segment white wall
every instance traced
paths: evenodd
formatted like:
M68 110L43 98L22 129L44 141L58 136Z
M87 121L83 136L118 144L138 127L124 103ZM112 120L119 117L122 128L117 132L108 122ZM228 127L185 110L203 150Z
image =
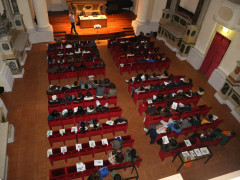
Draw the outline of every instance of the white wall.
M153 12L154 12L154 6L155 0L148 0L149 2L148 11L147 15L147 19L151 20Z
M230 74L234 69L236 65L236 61L239 61L240 59L240 32L237 32L234 38L231 42L229 46L227 51L224 56L219 67L227 74Z
M133 4L132 10L135 15L137 15L138 9L138 4L139 0L132 0Z
M206 53L212 40L212 38L215 33L215 28L217 23L213 20L213 16L218 10L221 4L222 0L211 0L210 4L204 19L202 25L198 38L196 43L195 48L203 54L207 54Z
M59 11L68 10L68 6L66 2L66 0L46 0L47 2L47 9L50 11Z
M219 66L227 75L231 73L235 67L236 63L236 61L240 60L240 53L239 49L240 45L240 36L239 32L233 31L230 30L228 33L225 33L221 30L222 26L218 24L213 20L213 16L218 10L222 2L222 0L211 0L211 2L208 9L203 22L197 41L195 47L198 50L205 56L212 42L213 37L214 37L216 32L220 33L226 37L231 40L231 43L221 62L220 66Z

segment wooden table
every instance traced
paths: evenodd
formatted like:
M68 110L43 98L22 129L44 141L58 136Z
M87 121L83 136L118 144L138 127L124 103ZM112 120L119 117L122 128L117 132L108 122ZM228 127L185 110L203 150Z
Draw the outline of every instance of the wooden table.
M97 15L96 17L92 16L85 17L83 16L79 16L80 26L80 28L92 28L95 26L93 25L99 24L103 27L107 27L107 19L106 15Z
M178 155L179 159L180 157L181 163L181 164L177 170L177 173L185 163L188 163L194 161L200 160L206 158L207 158L205 162L203 163L205 164L211 159L213 155L208 146L203 146L205 147L194 148L194 149L190 149L187 151L183 151L176 154L172 161L173 163ZM184 157L182 153L184 152L188 152L193 150L196 149L200 149L201 148L207 148L207 149L209 153L210 154L203 154L200 156L195 156L194 159L190 159L188 160L185 158Z

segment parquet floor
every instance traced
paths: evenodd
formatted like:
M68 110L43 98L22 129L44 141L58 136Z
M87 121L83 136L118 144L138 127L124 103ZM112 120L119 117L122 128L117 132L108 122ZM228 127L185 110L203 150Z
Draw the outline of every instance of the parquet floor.
M15 142L8 145L8 154L9 158L8 177L9 180L43 180L48 179L48 170L50 169L73 165L77 162L79 162L78 158L71 159L68 163L61 161L55 163L53 167L49 163L46 152L50 147L46 135L48 129L47 118L48 112L46 90L48 86L46 56L46 43L33 45L32 50L28 52L26 64L24 65L25 73L23 79L15 79L13 91L5 94L7 100L3 100L9 110L7 120L15 126ZM210 112L222 118L224 122L218 126L222 129L229 129L237 132L237 136L224 146L210 147L214 155L208 163L204 165L202 161L194 162L190 168L183 167L180 172L185 180L204 180L228 173L240 169L240 125L235 118L231 115L230 110L226 105L220 105L214 96L215 91L208 83L206 77L199 71L194 70L186 61L181 61L176 58L175 53L168 49L161 41L156 40L156 47L160 47L160 52L165 52L172 61L169 72L178 75L184 74L188 78L192 77L195 91L200 86L205 89L205 93L198 104L207 104L213 107ZM138 170L140 176L140 180L155 180L175 174L177 168L180 164L180 159L172 163L172 158L168 158L162 162L158 155L159 145L149 145L150 137L145 135L143 121L144 116L140 116L137 110L139 102L136 106L127 90L127 84L124 80L136 75L136 73L129 75L125 73L121 76L113 61L106 45L107 40L99 41L98 47L102 58L106 63L106 76L116 84L118 92L118 103L123 109L123 115L129 122L129 126L127 134L132 134L135 140L135 147L143 159L141 166ZM98 159L108 159L104 153L98 153L95 158ZM82 162L93 160L91 155L82 158ZM62 81L61 85L72 83L76 79L72 79L71 82L66 81ZM63 143L55 143L52 148L63 146ZM67 141L66 145L72 145L75 141ZM89 140L83 138L81 142L86 142ZM184 136L180 136L178 140L184 139ZM98 140L101 138L97 136L93 139ZM104 79L98 75L97 79ZM123 133L119 133L115 135L123 135ZM112 137L112 135L107 135L106 137ZM163 72L155 71L158 74ZM148 71L149 74L153 72Z

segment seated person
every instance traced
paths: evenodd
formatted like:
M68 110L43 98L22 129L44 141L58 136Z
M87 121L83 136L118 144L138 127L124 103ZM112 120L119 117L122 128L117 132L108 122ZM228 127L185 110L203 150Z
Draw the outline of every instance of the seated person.
M59 64L64 64L65 63L65 59L63 57L59 57L61 58L56 62Z
M80 17L81 16L87 15L86 14L85 8L83 8L80 13Z
M84 100L90 100L94 99L94 98L90 92L87 92L85 98L84 96Z
M164 81L164 83L166 88L172 88L178 86L178 84L174 81L173 83L173 79L169 78L169 81L165 83Z
M130 57L134 56L134 52L132 51L126 55L128 56L126 57Z
M79 47L78 46L75 50L75 54L80 54L81 52L81 48Z
M83 81L80 81L80 85L81 89L83 89L87 90L91 88L92 88L92 86L90 82L90 80L87 80L86 84L85 85Z
M93 105L89 105L91 106L87 107L87 113L95 113L96 111L96 110Z
M90 120L88 124L88 128L91 129L95 129L95 130L100 128L101 127L103 126L97 121L99 120L93 119L95 120Z
M77 67L73 64L75 63L71 63L70 66L66 67L67 69L73 71L77 69Z
M183 104L179 103L177 108L176 111L181 114L185 111L191 111L192 110L191 105L189 102L185 107Z
M107 91L106 95L107 97L112 96L116 96L117 92L116 87L114 83L111 83L109 89Z
M50 65L55 64L55 60L56 59L52 58L52 56L48 56L48 64Z
M86 114L87 110L82 108L82 106L81 106L74 108L74 115L81 115Z
M71 89L79 89L80 87L79 88L78 83L79 82L75 81L74 84L71 85Z
M63 103L68 103L73 101L72 96L71 97L68 93L67 95L66 93L65 98L61 99L60 102Z
M119 151L113 151L109 153L109 159L108 157L109 162L113 164L114 165L115 164L122 163L124 160L124 156L121 151L117 152Z
M49 116L48 114L48 119L56 119L62 117L60 115L62 114L56 110L53 110L51 114Z
M60 103L59 102L58 97L56 95L52 95L52 98L48 101L49 105L52 105Z
M78 96L73 99L75 101L79 101L84 100L84 96L85 97L82 93L83 92L78 92Z
M175 122L170 118L168 122L161 120L160 123L158 123L150 125L148 129L146 129L147 131L146 135L148 135L149 133L151 140L150 144L153 144L155 141L158 135L162 133L169 133L171 132L171 128L170 128L167 126L171 124Z
M139 157L138 152L137 154L136 149L132 148L128 148L130 149L125 149L124 153L125 151L125 155L124 162L128 161L135 162Z
M59 71L59 68L57 67L52 66L54 65L49 65L49 69L48 67L47 72L55 72Z
M155 62L155 58L153 54L149 59L148 57L148 62Z
M96 97L99 98L103 98L101 97L105 96L105 85L102 84L104 83L99 83L97 88L96 89Z

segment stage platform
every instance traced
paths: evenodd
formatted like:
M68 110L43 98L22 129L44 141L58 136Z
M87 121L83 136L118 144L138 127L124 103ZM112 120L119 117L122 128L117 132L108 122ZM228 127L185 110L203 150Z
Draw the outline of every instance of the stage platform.
M119 14L115 14L107 15L107 27L104 27L98 30L93 28L81 29L79 25L76 25L76 30L78 33L78 35L71 35L71 25L68 13L68 11L58 12L49 12L49 19L50 23L53 27L54 34L57 35L65 36L65 33L67 39L77 40L77 39L81 40L94 39L108 39L114 37L121 37L125 36L134 35L134 33L133 29L131 25L132 22L136 17L133 12L124 10L122 10ZM58 33L58 32L62 32L63 33Z

